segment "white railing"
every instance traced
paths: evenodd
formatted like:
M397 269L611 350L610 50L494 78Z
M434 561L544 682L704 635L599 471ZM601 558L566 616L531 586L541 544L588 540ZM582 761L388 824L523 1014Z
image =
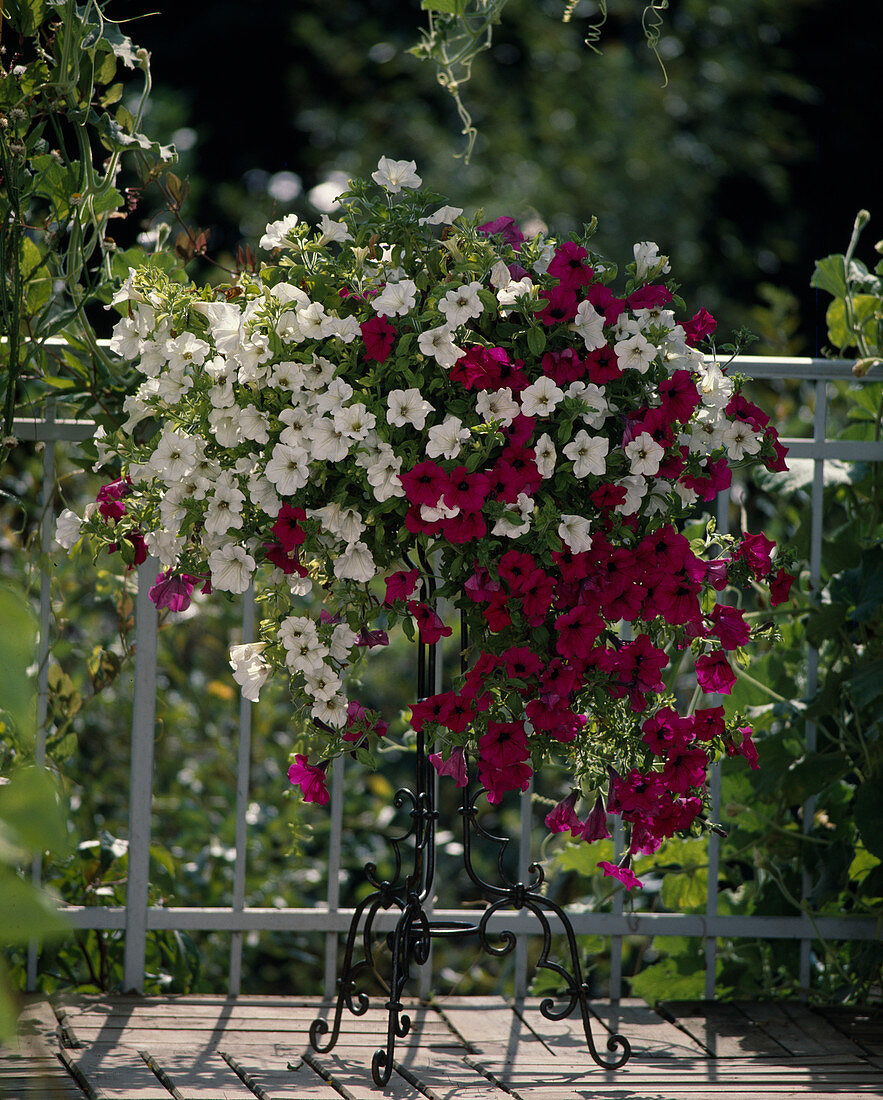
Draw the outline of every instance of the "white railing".
M136 613L127 894L125 907L65 906L63 912L74 928L125 932L124 988L143 989L147 933L162 930L219 931L231 933L229 991L234 994L240 990L243 937L248 932L317 932L326 934L325 985L329 997L335 988L339 936L349 927L352 910L340 907L339 887L346 759L336 760L332 780L328 887L324 904L306 908L257 908L244 905L252 704L243 700L240 707L237 782L235 852L232 898L229 907L161 907L148 904L157 655L157 613L146 594L158 568L150 560L140 567ZM722 915L718 911L719 839L713 833L708 840L708 894L705 914L624 912L621 890L614 898L612 912L575 912L570 915L576 933L611 936L611 997L621 989L622 937L635 934L699 937L705 941L706 997L714 997L717 938L797 939L801 943L800 985L806 991L810 983L811 946L814 940L877 940L881 934L880 922L873 917L800 915L780 917ZM828 382L853 379L850 361L801 358L739 357L732 368L755 379L813 382L815 401L812 437L784 440L792 459L812 459L810 577L813 591L820 589L824 474L826 460L883 462L883 443L827 439ZM44 420L16 420L13 432L20 440L45 443L40 542L45 555L51 550L54 528L55 443L88 440L94 427L89 423L55 419L50 408ZM40 588L40 644L38 684L38 762L44 760L48 693L50 598L49 580L44 568ZM524 911L495 914L489 930L509 928L517 935L515 993L523 995L527 986L526 936L538 930L536 918ZM531 811L529 797L523 798L518 866L523 876L530 861ZM244 643L254 638L254 600L248 593L243 601L242 632ZM818 687L818 652L808 650L807 695ZM711 776L712 819L720 819L720 766ZM434 916L442 921L472 918L474 911L435 909ZM726 531L729 517L729 492L718 499L718 528ZM28 954L28 986L36 986L38 948L34 943ZM374 926L380 931L392 929L399 911L380 912ZM816 749L816 726L806 723L806 750ZM618 856L622 854L623 832L618 818L614 838ZM804 829L812 827L812 801L804 807ZM429 971L422 969L420 994L428 992ZM34 879L40 881L40 859L33 866ZM865 381L880 381L883 374L874 371ZM559 931L560 922L550 916L552 932ZM803 900L808 896L809 882L803 881Z

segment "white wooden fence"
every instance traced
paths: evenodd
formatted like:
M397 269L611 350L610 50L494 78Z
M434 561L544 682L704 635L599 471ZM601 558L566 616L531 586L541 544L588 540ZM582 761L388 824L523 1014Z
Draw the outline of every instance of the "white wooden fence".
M146 935L153 930L223 931L231 934L229 989L232 994L240 990L243 937L248 932L318 932L327 935L325 981L328 996L334 991L339 937L348 927L353 910L339 907L339 877L345 782L345 758L335 761L330 804L331 824L327 894L324 904L309 908L258 908L245 906L246 845L252 704L241 702L239 724L234 881L229 907L150 907L148 900L156 684L157 614L146 593L158 570L155 561L140 566L136 611L127 898L125 907L67 906L63 911L74 928L125 931L124 988L143 989ZM877 940L881 935L880 922L870 917L801 915L778 917L722 915L718 911L719 839L709 836L708 896L705 914L623 912L622 891L616 895L612 912L574 912L571 917L576 933L611 937L611 996L621 989L622 937L635 934L701 937L705 942L706 997L714 997L717 938L799 939L801 947L800 985L808 990L813 940ZM827 439L828 382L853 378L849 361L741 356L731 369L759 380L800 380L815 385L815 407L811 437L785 440L791 459L812 459L810 574L814 591L819 588L824 517L823 496L825 461L876 462L883 460L883 443ZM50 408L44 420L16 420L14 430L19 440L45 443L42 501L41 543L45 554L50 550L54 532L55 445L85 440L92 434L92 424L55 419ZM45 757L50 631L50 586L45 570L40 584L40 643L38 691L38 762ZM515 980L517 995L527 989L526 936L539 927L529 911L499 913L489 927L511 929L517 937ZM523 875L530 861L531 809L528 797L522 799L519 866ZM248 595L243 601L243 642L254 639L254 601ZM818 684L818 652L808 651L807 694L813 694ZM474 911L436 909L433 916L442 920L470 919ZM713 819L720 819L720 771L712 774ZM28 958L28 985L35 986L39 952L33 944ZM718 526L725 531L729 513L729 493L718 500ZM397 913L396 909L378 915L377 930L392 929ZM815 724L806 723L806 749L812 752L816 743ZM814 806L808 802L804 812L805 829L811 827ZM42 868L36 859L31 873L39 883ZM421 993L428 990L428 970L423 969ZM621 827L614 836L619 854L623 843ZM879 381L883 375L874 373L865 381ZM803 881L803 898L809 893L809 882ZM561 923L549 917L553 933Z

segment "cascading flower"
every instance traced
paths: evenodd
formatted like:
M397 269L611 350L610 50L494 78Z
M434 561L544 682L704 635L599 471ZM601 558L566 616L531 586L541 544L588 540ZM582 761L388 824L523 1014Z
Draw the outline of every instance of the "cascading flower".
M313 227L291 216L269 227L262 241L273 260L226 291L181 285L151 266L132 273L115 302L123 314L112 345L134 360L144 379L126 403L129 422L101 447L114 472L83 519L64 512L57 538L70 548L84 535L131 563L149 551L161 564L150 598L171 612L187 610L195 583L236 594L256 585L263 610L257 641L230 651L235 677L250 700L274 673L289 677L299 716L323 763L295 756L289 777L308 801L326 802L326 766L344 751L368 760L387 721L346 697L347 671L369 650L386 644L397 625L430 646L454 633L439 613L442 599L462 613L468 627L463 673L450 689L411 704L411 726L430 739L432 766L459 784L474 770L492 802L527 788L536 768L551 761L574 768L575 788L550 815L551 827L586 843L607 837L609 813L626 820L631 853L654 851L664 838L699 825L709 763L727 753L757 760L745 719L706 696L729 693L750 645L767 627L748 611L788 599L790 559L759 532L728 537L695 526L703 503L729 484L734 465L783 468L783 450L765 414L740 394L740 379L696 348L715 326L706 310L680 322L666 258L652 241L639 243L620 287L614 266L591 250L588 231L570 240L528 239L509 216L480 225L423 190L414 162L383 157L370 181L355 181L339 200L340 220ZM673 688L689 650L700 695L694 713L679 713ZM602 870L630 888L638 883L628 866L604 863ZM301 614L291 605L316 594L323 604ZM580 791L593 809L579 818ZM689 539L676 529L684 521L695 525Z

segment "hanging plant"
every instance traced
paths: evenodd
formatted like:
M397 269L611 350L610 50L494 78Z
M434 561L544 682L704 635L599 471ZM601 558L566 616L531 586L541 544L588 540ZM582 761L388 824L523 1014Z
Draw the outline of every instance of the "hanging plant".
M162 566L150 595L159 608L186 610L195 588L240 594L255 583L262 611L257 641L231 649L234 677L253 701L270 674L289 677L298 714L312 730L313 751L293 759L289 776L308 801L327 801L326 772L331 759L354 750L371 766L386 720L346 695L346 672L398 627L429 645L452 633L434 600L447 600L464 616L463 671L452 689L411 703L411 725L433 742L435 768L462 785L473 771L492 802L526 787L535 771L562 763L572 770L575 791L547 816L548 827L592 840L607 833L607 811L629 822L631 852L654 851L663 838L703 822L708 766L726 752L757 760L749 725L706 696L729 693L750 644L769 633L740 603L753 591L774 604L788 598L788 565L761 532L721 537L711 523L691 542L677 528L730 483L732 468L759 463L783 469L783 450L763 413L740 394L740 381L697 347L715 328L705 309L683 321L667 259L652 242L638 243L624 277L589 248L594 223L572 239L526 238L508 216L484 224L422 188L414 163L382 158L371 180L354 181L340 200L340 218L308 227L291 215L269 226L261 242L273 261L224 289L182 285L149 266L132 273L114 300L127 313L116 327L112 346L144 375L120 433L99 440L102 459L120 467L83 518L62 514L58 538L67 547L84 535L133 564L153 554ZM676 707L675 679L694 671L696 691L684 714ZM627 863L603 871L633 885Z

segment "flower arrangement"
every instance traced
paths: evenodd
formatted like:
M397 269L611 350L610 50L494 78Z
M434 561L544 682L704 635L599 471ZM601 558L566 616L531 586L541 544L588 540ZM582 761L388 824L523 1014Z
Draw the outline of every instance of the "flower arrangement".
M528 785L533 772L554 760L571 768L577 786L546 818L548 828L592 840L607 835L608 812L630 824L630 853L655 851L665 836L700 825L709 763L727 752L757 762L750 727L702 695L729 693L747 648L764 630L732 602L753 590L774 604L787 598L791 577L764 534L686 539L677 526L730 482L732 467L756 462L783 469L784 452L766 416L739 393L740 382L697 348L715 326L706 310L681 323L667 259L652 242L638 243L618 295L616 267L588 249L594 222L572 240L526 239L510 217L483 224L422 188L414 163L383 158L369 181L355 181L340 199L340 217L311 228L291 215L269 226L261 242L273 261L221 290L184 285L149 267L131 273L115 300L127 312L114 330L113 347L144 375L120 432L99 441L102 458L122 465L83 520L65 512L58 539L68 547L83 534L135 564L151 553L163 566L149 594L160 609L185 610L195 587L239 594L256 582L262 613L257 641L231 649L231 666L246 698L255 700L271 671L290 677L295 704L314 731L315 761L298 753L288 775L307 801L326 802L326 769L334 756L355 750L368 761L387 724L345 693L346 670L398 626L427 645L453 633L435 610L441 597L464 615L463 672L451 690L412 702L411 726L428 734L435 768L462 786L473 769L492 803ZM677 711L673 678L693 663L697 688L686 714ZM629 887L636 882L626 860L602 869ZM320 594L321 613L312 615L306 597Z

